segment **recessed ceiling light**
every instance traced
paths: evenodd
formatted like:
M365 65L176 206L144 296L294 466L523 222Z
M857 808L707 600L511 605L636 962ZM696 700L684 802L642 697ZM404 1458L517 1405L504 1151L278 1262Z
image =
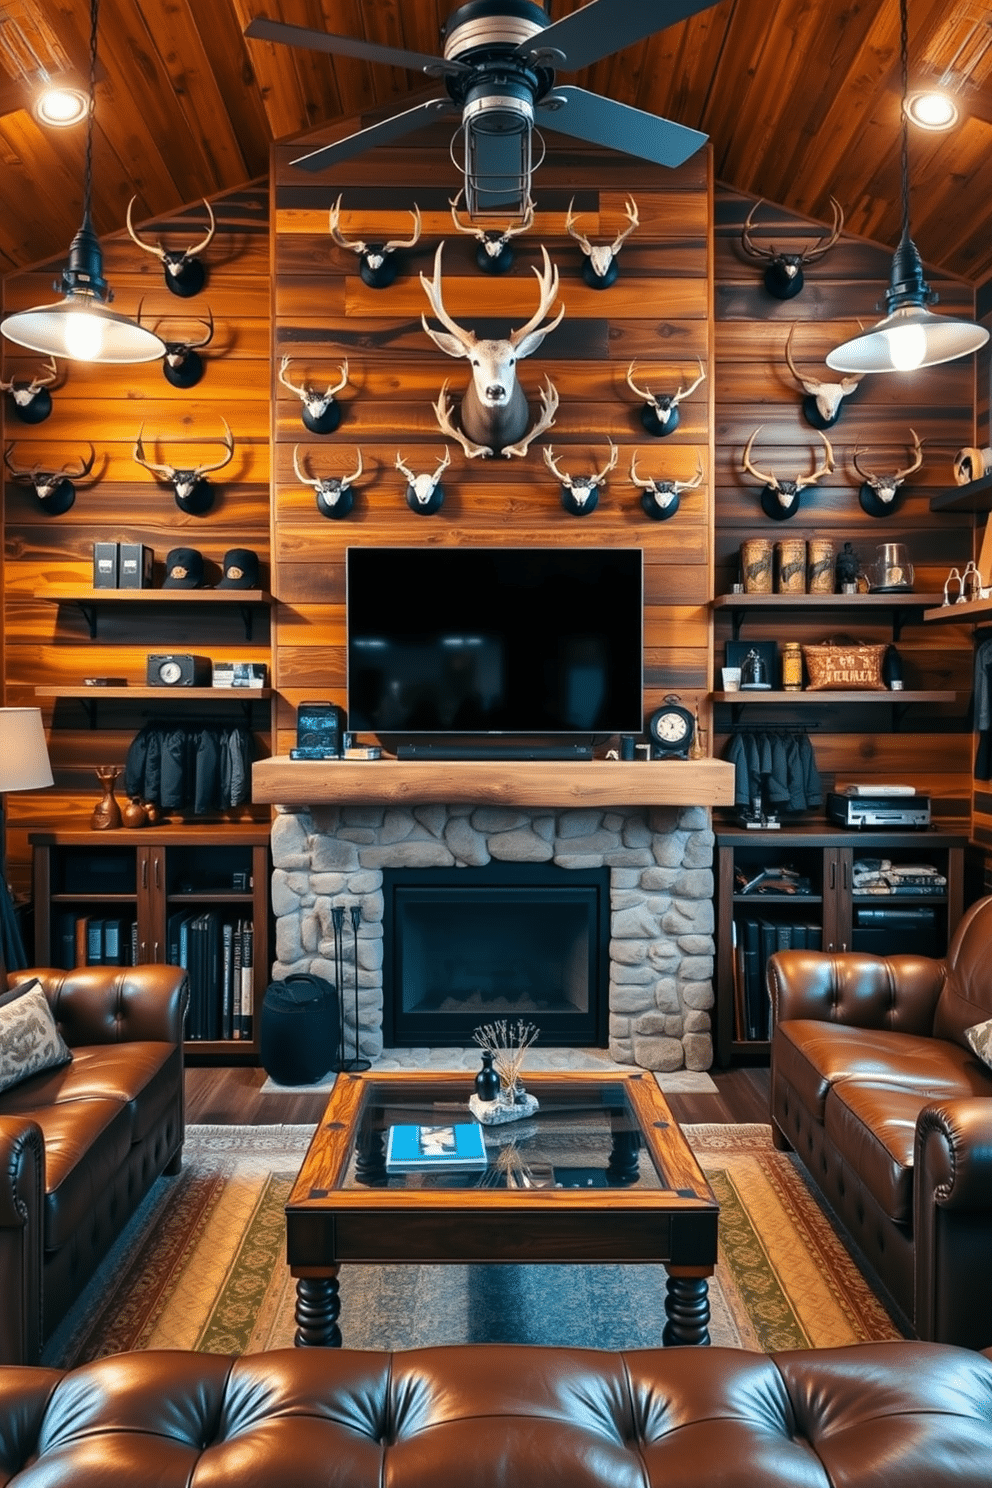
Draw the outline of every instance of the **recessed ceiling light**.
M951 96L939 90L918 92L908 97L905 107L908 119L917 126L932 131L939 131L949 129L957 123L959 116L958 109Z
M85 92L76 88L63 85L49 85L39 92L34 103L33 112L40 123L57 127L67 127L81 122L85 119L88 108L88 99Z

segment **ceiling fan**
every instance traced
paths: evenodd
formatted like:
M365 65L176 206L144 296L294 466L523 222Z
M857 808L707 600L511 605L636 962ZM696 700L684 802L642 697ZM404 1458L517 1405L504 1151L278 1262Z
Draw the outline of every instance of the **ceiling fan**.
M597 0L553 22L536 0L469 0L454 11L442 28L443 56L424 54L257 17L245 28L245 36L407 68L442 79L447 92L297 159L293 164L316 172L440 119L461 117L464 156L465 204L470 217L495 214L523 218L530 193L531 149L535 111L552 113L554 130L670 167L681 165L707 140L706 134L577 87L556 85L556 70L575 71L711 6L713 0Z

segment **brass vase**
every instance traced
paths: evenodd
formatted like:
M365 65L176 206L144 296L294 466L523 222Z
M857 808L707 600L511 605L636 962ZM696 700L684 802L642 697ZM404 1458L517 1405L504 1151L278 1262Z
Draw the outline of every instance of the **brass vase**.
M108 830L121 827L122 815L120 807L114 795L114 786L121 773L121 766L101 766L96 768L96 774L104 789L104 796L97 804L91 816L90 825L93 830Z

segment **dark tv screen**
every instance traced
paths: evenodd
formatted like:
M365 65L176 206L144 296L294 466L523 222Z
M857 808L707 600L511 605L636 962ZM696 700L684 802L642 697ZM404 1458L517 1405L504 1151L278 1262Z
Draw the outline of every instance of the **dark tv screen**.
M642 726L642 550L570 548L445 549L350 548L347 555L348 729L381 735L582 734L638 733Z

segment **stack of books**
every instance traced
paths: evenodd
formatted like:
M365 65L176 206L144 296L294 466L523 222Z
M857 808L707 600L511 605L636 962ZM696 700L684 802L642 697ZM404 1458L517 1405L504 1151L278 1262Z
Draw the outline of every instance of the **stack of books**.
M169 917L167 928L167 962L188 969L190 982L190 1003L187 1015L186 1038L190 1040L249 1040L252 1036L253 973L253 923L249 920L227 921L216 911L178 911Z
M409 1172L468 1172L485 1170L488 1164L482 1128L475 1121L468 1123L437 1125L395 1125L389 1126L385 1162L387 1174L399 1174Z

